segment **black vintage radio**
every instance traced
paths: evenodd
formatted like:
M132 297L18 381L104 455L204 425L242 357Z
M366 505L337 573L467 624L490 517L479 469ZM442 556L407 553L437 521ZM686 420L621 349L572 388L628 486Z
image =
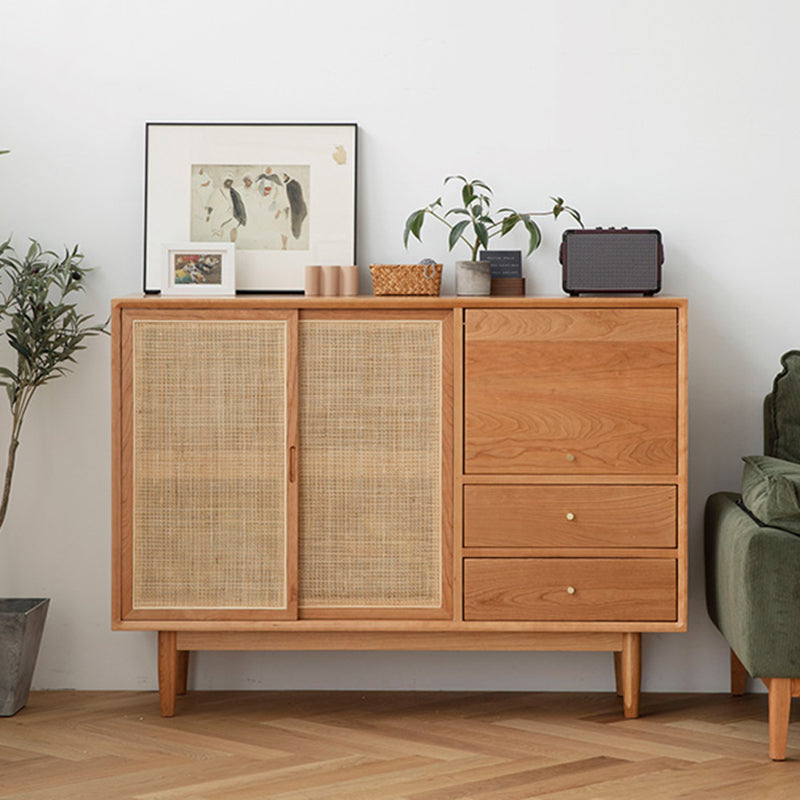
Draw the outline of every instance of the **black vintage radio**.
M661 269L664 257L660 231L651 229L598 228L568 230L564 231L560 251L564 292L573 295L599 293L634 293L646 295L653 295L661 290Z

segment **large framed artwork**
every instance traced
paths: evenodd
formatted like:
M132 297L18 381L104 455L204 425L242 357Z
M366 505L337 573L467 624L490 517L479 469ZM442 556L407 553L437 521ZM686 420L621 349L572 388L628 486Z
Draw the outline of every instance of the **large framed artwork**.
M235 248L236 292L303 292L305 267L309 265L347 265L356 263L356 170L357 124L194 123L146 123L145 254L144 291L155 292L162 290L164 246L172 242L232 243Z

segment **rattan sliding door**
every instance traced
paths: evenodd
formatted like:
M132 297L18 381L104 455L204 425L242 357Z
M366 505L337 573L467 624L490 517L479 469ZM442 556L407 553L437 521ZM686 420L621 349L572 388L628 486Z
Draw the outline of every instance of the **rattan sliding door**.
M451 539L452 312L362 313L361 312L301 312L299 327L299 588L300 617L357 617L404 618L449 617L451 605L449 548Z
M296 480L291 463L296 443L296 312L227 313L205 312L201 315L161 312L128 315L123 322L123 351L126 361L123 413L129 435L123 438L123 463L129 465L122 491L130 503L122 520L122 614L129 619L239 619L296 616Z

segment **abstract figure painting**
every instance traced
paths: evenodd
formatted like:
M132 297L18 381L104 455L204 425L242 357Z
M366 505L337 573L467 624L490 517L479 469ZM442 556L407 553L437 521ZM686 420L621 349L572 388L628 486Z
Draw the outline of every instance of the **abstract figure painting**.
M192 184L190 240L195 241L233 241L238 249L257 250L309 250L309 231L311 223L307 200L310 196L310 165L205 165L192 165Z
M236 291L302 291L306 264L348 264L355 263L356 124L244 124L148 123L145 247L145 292L158 291L165 288L159 266L161 249L166 241L229 243L236 248Z

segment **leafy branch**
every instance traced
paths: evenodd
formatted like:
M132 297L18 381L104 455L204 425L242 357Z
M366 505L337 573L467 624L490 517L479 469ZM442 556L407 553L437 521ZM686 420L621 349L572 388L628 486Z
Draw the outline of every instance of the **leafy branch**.
M12 417L12 425L2 497L0 501L0 527L5 519L22 423L34 394L39 387L69 372L78 351L85 349L84 341L89 337L108 332L107 323L90 325L93 316L79 313L71 296L84 291L84 279L90 270L81 266L83 258L76 246L61 257L51 251L46 251L33 239L25 257L19 258L8 239L0 245L0 323L5 325L3 332L16 354L16 369L0 367L0 384L6 389Z
M490 240L495 237L503 237L522 224L528 235L528 256L541 244L541 231L534 217L551 216L556 219L563 213L570 215L583 228L580 213L575 209L566 205L562 197L551 197L555 205L548 211L530 212L520 212L508 207L497 210L494 215L503 215L496 219L491 215L492 189L484 182L477 179L470 180L460 175L446 177L444 183L445 187L450 181L461 181L461 204L444 212L442 197L411 213L406 220L403 239L406 248L411 234L421 242L421 231L427 216L431 216L449 229L448 244L450 252L461 241L469 248L472 261L477 260L479 248L488 249ZM453 216L454 222L447 219Z

